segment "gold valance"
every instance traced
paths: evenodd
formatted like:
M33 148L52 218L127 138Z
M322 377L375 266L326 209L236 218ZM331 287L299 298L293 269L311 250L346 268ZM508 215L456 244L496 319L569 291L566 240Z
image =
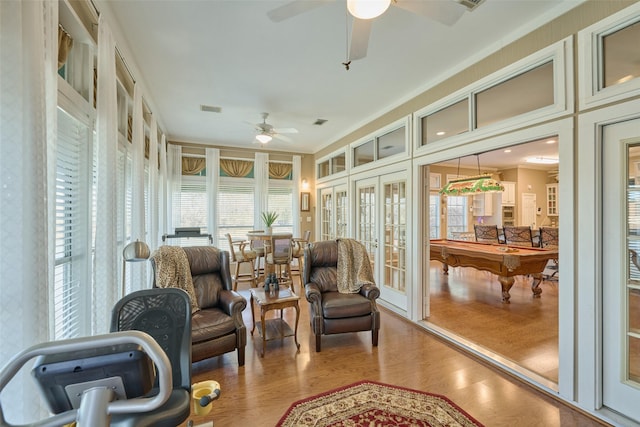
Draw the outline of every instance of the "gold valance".
M269 178L282 179L287 178L291 174L292 168L292 164L282 163L273 163L269 162Z
M206 168L206 159L202 158L186 157L182 157L182 175L196 175Z
M67 60L68 54L73 46L73 40L69 34L65 31L61 25L59 25L58 32L58 70L63 67Z
M249 161L229 159L220 159L220 167L225 174L231 177L245 177L251 173L253 166L253 162Z

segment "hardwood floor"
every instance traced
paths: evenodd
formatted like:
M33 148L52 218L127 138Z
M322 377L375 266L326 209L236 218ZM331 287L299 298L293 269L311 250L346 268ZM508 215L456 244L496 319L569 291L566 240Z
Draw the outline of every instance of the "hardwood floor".
M459 350L419 327L386 310L381 308L381 327L378 348L371 348L371 333L344 334L322 337L322 352L316 353L314 349L314 338L310 331L307 303L303 296L300 302L301 314L298 337L301 347L298 354L292 337L268 342L265 358L259 356L261 342L257 334L253 337L248 333L245 367L238 368L235 352L193 364L193 382L216 379L221 385L222 393L208 416L191 418L196 426L213 420L216 427L233 426L274 426L292 402L341 386L367 379L445 395L486 426L597 426L602 424ZM248 331L252 328L251 312L249 307L243 312ZM284 318L292 325L295 317L293 309L286 309ZM518 312L518 305L514 301L509 310ZM239 291L249 300L249 292L244 288Z
M510 292L512 296L510 305L501 302L501 287L495 275L472 268L459 267L449 268L449 275L442 275L441 263L432 260L430 270L431 296L431 312L428 321L474 343L556 384L558 379L558 280L544 280L540 286L542 293L540 298L532 298L531 284L533 278L522 276L516 276L516 280Z

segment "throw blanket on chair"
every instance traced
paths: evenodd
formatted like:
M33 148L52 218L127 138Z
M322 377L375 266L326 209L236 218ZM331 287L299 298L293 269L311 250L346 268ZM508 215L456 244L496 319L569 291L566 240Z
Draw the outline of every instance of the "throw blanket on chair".
M189 296L193 313L200 310L196 297L188 260L185 252L182 247L174 246L160 246L151 256L155 264L155 270L156 274L155 281L157 287L162 288L174 287L185 290Z
M337 282L337 288L340 293L358 293L361 287L366 284L375 284L368 254L364 245L358 241L353 239L338 239Z

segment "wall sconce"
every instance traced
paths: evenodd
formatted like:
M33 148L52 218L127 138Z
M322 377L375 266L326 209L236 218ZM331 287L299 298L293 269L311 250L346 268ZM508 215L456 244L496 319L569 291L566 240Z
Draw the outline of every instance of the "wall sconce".
M309 188L309 184L306 178L302 180L302 188L303 190L307 190Z

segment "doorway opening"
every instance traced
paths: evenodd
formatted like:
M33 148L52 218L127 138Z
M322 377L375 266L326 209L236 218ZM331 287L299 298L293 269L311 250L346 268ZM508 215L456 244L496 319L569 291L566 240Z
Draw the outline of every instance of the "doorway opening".
M429 200L429 207L423 206L423 212L429 212L429 240L437 244L460 241L480 245L481 251L504 250L507 259L515 262L528 251L541 251L541 246L548 248L548 254L555 252L555 256L544 260L540 272L514 275L507 302L503 296L505 278L484 265L459 259L446 267L438 255L432 256L429 265L427 324L442 333L530 377L552 389L557 390L559 365L558 335L559 331L559 292L560 270L558 264L558 242L543 241L543 230L555 231L556 237L560 209L557 198L559 159L557 138L545 138L480 154L482 171L478 171L476 155L425 166L425 203ZM477 175L489 174L505 187L504 191L460 196L443 195L439 190L449 181L458 177ZM531 244L505 242L505 226L523 226L531 231ZM495 242L484 241L477 233L478 225L497 229ZM521 244L533 249L517 249ZM538 294L531 291L535 288L542 291Z

